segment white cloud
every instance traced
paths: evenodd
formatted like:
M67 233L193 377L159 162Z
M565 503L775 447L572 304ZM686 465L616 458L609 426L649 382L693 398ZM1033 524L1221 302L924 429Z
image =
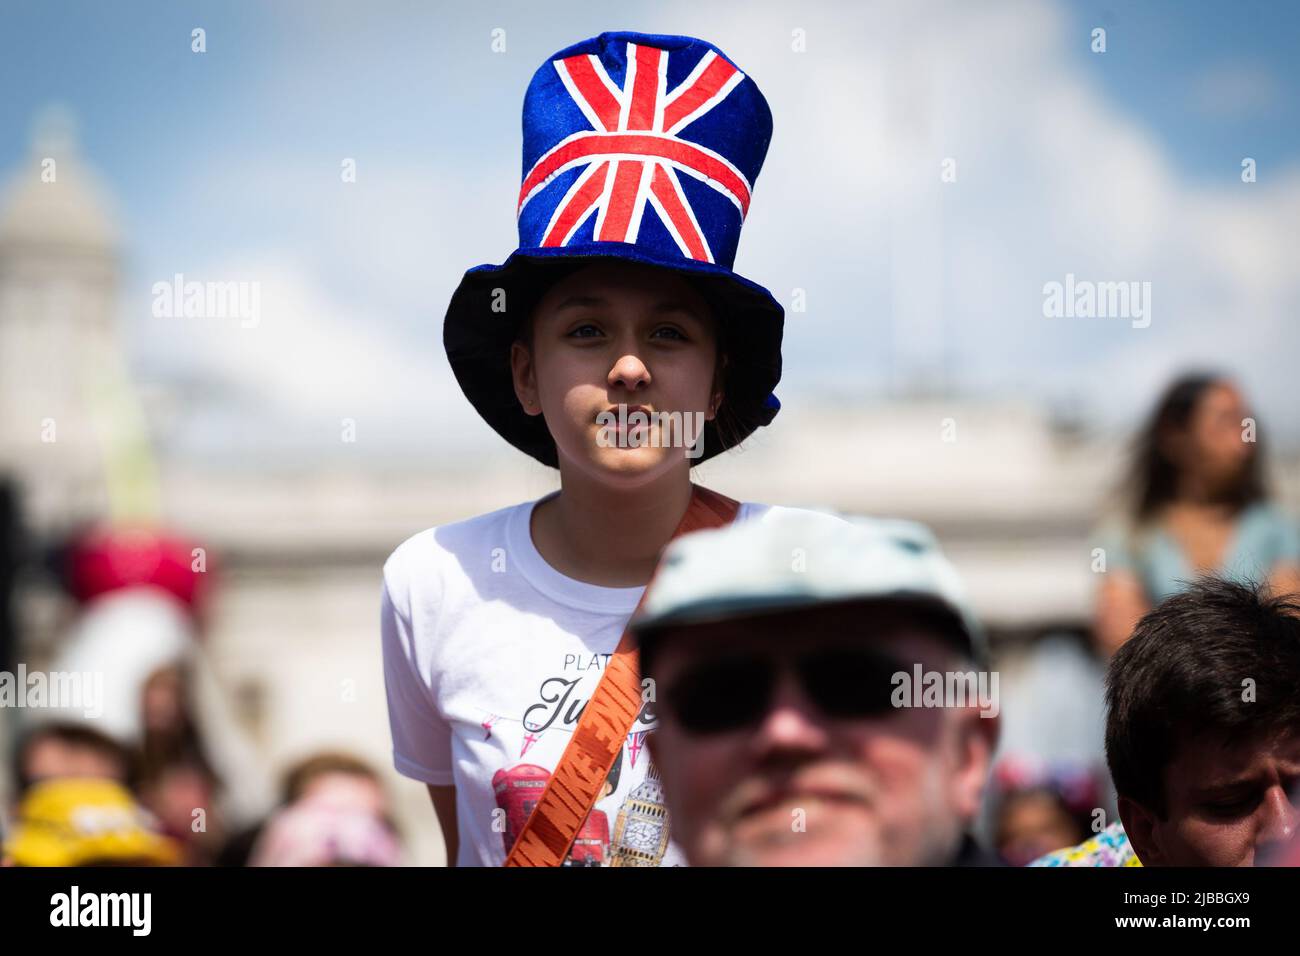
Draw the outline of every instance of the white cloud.
M238 317L148 318L146 366L158 364L158 355L168 355L169 378L223 384L215 408L200 408L185 439L190 449L213 450L221 447L300 452L303 446L341 450L345 419L352 421L361 447L386 451L418 437L410 453L434 456L439 448L463 443L477 434L479 425L446 368L446 362L432 337L426 348L416 348L395 338L377 310L344 309L323 289L319 275L296 256L275 252L235 257L184 275L185 281L251 281L259 285L260 314L255 325Z

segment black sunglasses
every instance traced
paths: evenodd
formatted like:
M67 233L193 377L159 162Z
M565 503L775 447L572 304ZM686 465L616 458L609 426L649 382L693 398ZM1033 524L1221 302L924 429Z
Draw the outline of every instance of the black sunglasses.
M893 676L908 666L889 654L870 647L821 648L789 657L745 653L712 657L689 668L667 687L663 702L681 727L690 733L700 735L732 731L757 725L768 712L783 667L792 668L807 696L824 716L837 719L857 719L881 716L893 710L891 699Z

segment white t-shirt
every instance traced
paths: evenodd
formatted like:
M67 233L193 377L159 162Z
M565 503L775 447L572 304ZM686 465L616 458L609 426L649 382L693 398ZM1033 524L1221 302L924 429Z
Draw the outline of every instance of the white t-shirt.
M534 547L530 530L532 509L543 498L420 532L399 545L385 563L381 603L383 659L395 768L406 776L434 785L456 785L460 845L457 866L499 866L561 755L579 717L645 588L610 588L577 581L553 569ZM669 837L662 792L644 740L656 721L648 705L630 731L604 791L576 840L567 865L684 865L684 857ZM742 502L736 521L759 519L792 509Z

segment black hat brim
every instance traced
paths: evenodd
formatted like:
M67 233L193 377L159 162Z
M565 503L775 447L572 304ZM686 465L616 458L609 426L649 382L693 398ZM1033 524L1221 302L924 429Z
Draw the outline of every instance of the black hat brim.
M728 362L722 409L704 427L704 446L696 465L743 441L759 427L770 424L780 407L772 393L780 379L784 310L767 289L723 267L690 259L660 260L626 243L592 242L515 251L503 264L478 266L467 271L451 299L444 321L443 341L453 373L466 397L493 429L515 447L548 466L559 467L555 445L542 417L525 414L514 391L509 354L521 326L549 287L570 273L600 259L616 259L667 269L686 277L708 302L721 323L723 346Z

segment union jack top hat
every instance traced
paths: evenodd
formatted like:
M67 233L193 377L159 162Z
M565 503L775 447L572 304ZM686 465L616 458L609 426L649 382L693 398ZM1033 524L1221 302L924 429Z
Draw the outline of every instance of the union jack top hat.
M516 211L520 245L502 265L480 265L467 271L451 300L444 323L444 345L457 380L476 410L510 443L547 465L557 466L557 452L542 417L525 414L514 394L508 348L544 291L562 276L604 257L673 270L689 279L721 319L721 345L728 357L723 403L715 420L705 425L701 462L735 444L775 417L780 405L772 391L780 378L784 310L767 289L732 271L741 229L772 134L772 114L757 85L714 45L691 37L608 32L556 52L534 75L524 99L522 180Z

